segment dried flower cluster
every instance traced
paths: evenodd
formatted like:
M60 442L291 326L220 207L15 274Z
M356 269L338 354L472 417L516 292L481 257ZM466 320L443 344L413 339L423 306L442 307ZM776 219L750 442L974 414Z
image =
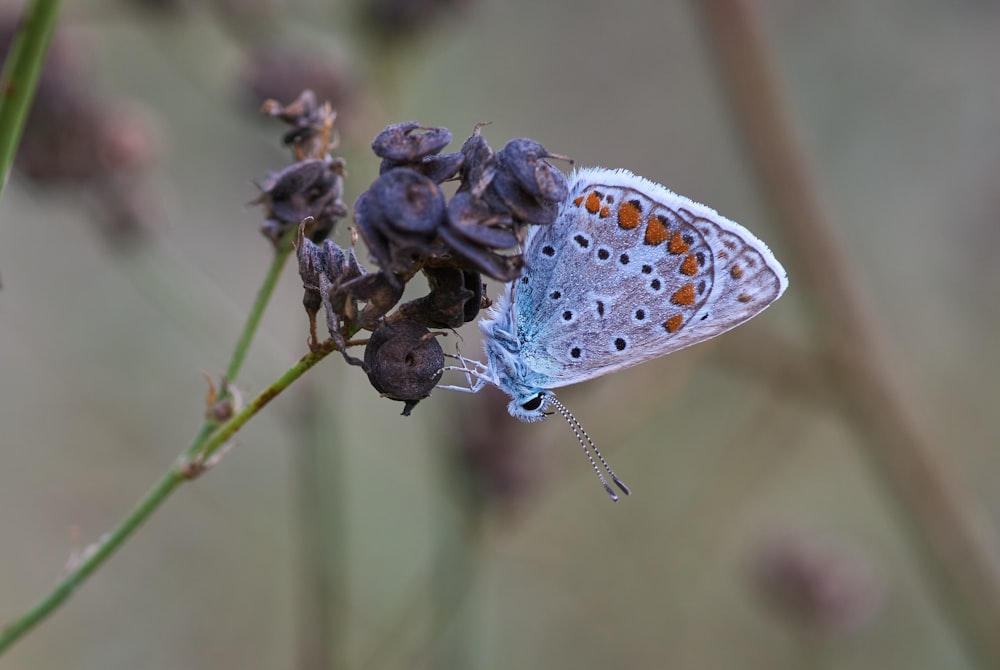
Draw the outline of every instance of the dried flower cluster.
M453 137L450 131L409 122L388 126L372 143L373 152L382 160L379 176L358 199L353 210L356 227L378 269L371 273L359 264L352 248L344 249L325 238L347 211L342 202L344 161L331 157L333 116L328 107L317 107L312 96L306 93L289 107L269 102L264 111L294 126L284 140L293 145L298 162L267 178L257 202L266 208L265 234L276 243L292 225L298 227L297 254L305 291L303 302L309 318L312 347L319 346L316 319L322 307L330 336L348 361L365 369L374 388L387 397L405 402L404 415L438 383L444 366L443 353L431 328L456 328L474 319L484 304L482 275L506 282L518 277L524 261L517 248L525 237L528 225L550 225L568 192L564 175L544 159L554 156L533 140L517 138L495 153L488 145L477 126L458 152L442 153ZM407 283L420 273L426 277L430 293L397 307ZM372 331L363 361L345 353L352 337L362 330ZM457 192L448 200L440 187L446 181L458 181Z
M312 91L306 91L294 102L284 107L272 99L265 102L261 112L280 119L293 127L283 135L283 143L291 147L297 162L269 176L260 184L261 194L254 202L266 208L262 232L276 245L288 230L305 225L305 235L312 241L320 242L332 232L337 221L347 215L348 211L342 200L344 171L344 159L329 155L338 142L332 127L337 116L329 104L318 105Z

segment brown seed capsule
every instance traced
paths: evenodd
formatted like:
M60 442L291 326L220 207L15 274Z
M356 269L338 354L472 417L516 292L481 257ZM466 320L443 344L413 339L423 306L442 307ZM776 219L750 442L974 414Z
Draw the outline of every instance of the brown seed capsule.
M403 304L392 317L416 322L432 328L457 328L476 317L480 309L482 301L482 280L478 272L463 270L453 267L425 267L423 271L428 280L431 289L428 295Z
M446 128L425 127L413 121L390 125L376 136L372 144L372 149L376 156L391 162L405 164L417 162L430 155L436 154L451 142L453 134Z
M366 348L364 360L366 372L373 387L386 397L404 402L405 406L402 415L407 416L419 400L428 397L441 378L444 366L444 355L436 336L421 325L410 321L397 321L384 324L374 331Z
M262 226L262 232L275 244L289 227L298 226L308 218L306 236L315 243L323 240L333 229L336 223L348 213L342 200L344 164L342 160L327 158L300 161L268 176L260 186L262 193L252 202L265 207L265 222Z

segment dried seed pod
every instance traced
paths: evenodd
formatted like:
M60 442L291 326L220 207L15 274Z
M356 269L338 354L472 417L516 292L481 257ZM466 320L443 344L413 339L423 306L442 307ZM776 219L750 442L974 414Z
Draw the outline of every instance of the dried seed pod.
M276 173L272 173L260 186L262 193L251 203L263 205L266 210L262 232L275 244L289 227L299 225L308 218L306 237L315 242L321 241L332 231L337 221L347 215L347 209L341 199L343 192L343 160L327 158L305 160L290 165Z
M459 190L471 190L474 196L479 197L492 180L496 161L494 151L489 146L481 133L481 124L475 127L471 136L464 142L460 152L463 158L460 174L462 185Z
M452 141L452 133L446 128L425 127L414 121L392 124L378 134L372 144L372 149L376 156L391 162L407 164L418 162L425 157L437 153Z
M419 400L428 397L441 378L444 366L444 355L436 337L423 326L414 322L402 320L384 324L375 330L366 347L364 360L366 372L373 387L386 397L404 402L405 406L402 415L407 416Z
M329 153L337 145L337 137L333 127L337 115L329 101L318 106L315 96L311 90L304 90L293 103L283 106L272 98L264 102L261 109L262 113L278 118L294 127L283 135L283 143L293 148L294 155L298 160L313 159L329 159Z
M369 189L369 193L378 203L383 218L378 224L383 227L387 226L397 232L431 237L444 217L445 211L445 199L436 183L424 176L408 168L396 168L379 176Z
M483 199L493 210L509 213L517 224L550 225L556 218L561 201L551 201L543 200L526 192L508 170L501 166L496 169L492 182L484 194Z
M513 221L509 215L495 213L481 201L474 199L469 192L459 192L454 195L448 204L448 223L450 228L471 242L493 249L508 249L518 245L519 239L512 229Z
M423 271L427 278L431 289L428 295L403 304L392 317L416 322L432 328L457 328L476 317L481 306L482 300L482 277L476 272L446 266L444 267L426 267Z
M519 276L524 263L523 257L519 254L506 255L497 253L484 246L474 243L450 227L442 227L439 231L440 236L450 249L480 272L496 280L506 282L514 280Z
M316 329L316 316L321 306L327 310L327 325L331 336L340 337L340 323L353 321L358 314L357 300L349 294L340 290L341 286L364 275L364 270L357 262L352 249L344 250L328 239L320 247L304 236L306 225L301 225L296 242L296 252L304 288L303 305L309 317L311 342L318 345Z
M426 156L417 162L407 163L400 163L384 160L380 163L380 175L396 167L407 167L425 176L438 184L454 178L459 174L464 158L460 151L455 153L437 154Z
M352 319L358 327L369 329L374 327L398 302L402 296L404 288L403 284L394 281L382 271L374 273L366 274L351 281L346 282L334 291L331 302L336 303L341 300L365 301L365 305L357 315L350 315Z
M563 202L568 196L568 189L565 176L544 158L553 157L541 144L526 138L518 138L510 141L497 153L497 157L503 167L529 196L548 202Z
M442 250L434 244L436 229L446 218L445 199L436 183L409 168L395 168L379 176L369 189L358 198L355 207L355 221L361 234L380 268L389 274L392 281L406 280L416 272L422 258L436 254Z
M319 276L324 270L324 265L321 248L304 236L301 228L296 246L296 254L298 262L299 273L304 287L303 303L312 324L322 304L322 298L319 291L320 280Z

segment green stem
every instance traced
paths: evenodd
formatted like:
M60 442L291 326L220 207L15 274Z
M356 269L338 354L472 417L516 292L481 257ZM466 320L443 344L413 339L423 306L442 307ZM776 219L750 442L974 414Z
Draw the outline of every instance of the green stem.
M50 42L55 29L60 0L32 0L26 7L22 22L13 40L0 77L0 191L6 183L43 67Z
M276 380L245 408L204 439L200 449L195 449L198 439L167 473L153 486L120 524L108 535L56 585L54 589L26 614L6 627L0 634L0 653L33 628L57 608L99 567L150 517L179 485L203 472L205 460L215 452L251 418L287 387L335 349L332 344L326 344L320 349L305 356ZM193 452L197 455L194 460L186 457Z
M196 437L170 470L151 488L123 521L109 534L94 546L92 551L70 570L51 592L24 615L0 631L0 654L37 625L56 609L146 521L181 483L197 476L206 469L206 460L215 452L256 413L300 376L335 349L331 342L306 355L266 389L246 407L220 426L216 421L206 420ZM282 238L235 349L227 371L227 381L231 381L241 368L251 341L259 325L263 312L271 297L285 262L292 251L293 229ZM219 398L229 396L224 386Z
M214 431L211 435L196 452L196 458L203 460L208 458L222 446L253 416L307 371L337 349L331 340L322 344L317 350L305 355L244 408ZM186 459L182 465L189 465L192 460Z
M292 242L297 230L293 227L281 238L270 267L259 290L255 302L250 311L242 333L235 347L225 375L226 381L231 381L236 378L246 357L251 342L257 330L265 309L268 304L276 286L285 263L293 248Z

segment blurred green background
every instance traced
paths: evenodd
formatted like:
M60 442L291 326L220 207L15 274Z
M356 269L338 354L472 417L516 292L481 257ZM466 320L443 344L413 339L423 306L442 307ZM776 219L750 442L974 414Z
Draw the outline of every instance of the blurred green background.
M713 60L716 50L696 2L440 2L421 5L418 22L400 29L363 21L364 3L65 2L60 34L89 94L137 120L144 175L124 188L139 197L129 220L148 231L125 243L86 188L54 187L15 173L0 202L0 621L12 620L53 587L69 557L111 529L188 444L202 422L207 375L222 373L270 258L270 245L258 232L254 182L289 162L277 122L254 116L260 101L248 92L254 54L273 47L323 54L344 91L340 126L349 206L378 173L369 141L387 123L413 119L453 129L456 149L478 121L495 150L513 137L530 137L584 165L626 167L735 218L766 240L790 273L789 293L761 317L716 341L559 393L634 492L616 505L608 501L565 423L518 425L504 413L505 398L436 392L408 418L333 355L246 426L219 467L179 491L64 607L0 659L10 668L907 668L988 667L962 614L924 558L906 508L872 462L871 438L846 418L831 379L807 394L741 360L757 341L817 350L816 302L796 279L802 268L755 180ZM882 348L932 453L989 544L1000 523L997 429L1000 304L1000 5L991 1L754 2L793 114L848 257L855 285L878 319ZM306 352L307 326L296 269L287 267L237 388L250 398ZM483 454L468 446L484 426L510 449ZM476 328L463 329L465 354L478 352ZM347 220L334 239L349 242Z

